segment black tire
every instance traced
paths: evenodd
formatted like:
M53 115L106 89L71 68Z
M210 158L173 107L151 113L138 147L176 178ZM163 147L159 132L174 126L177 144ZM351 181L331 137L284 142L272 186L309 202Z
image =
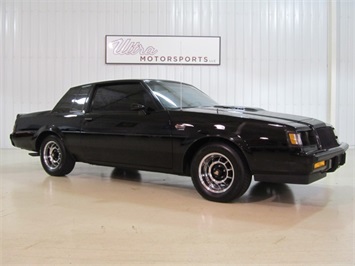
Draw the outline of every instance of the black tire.
M75 161L72 156L67 150L61 140L57 136L51 135L44 139L44 140L41 144L40 151L40 155L41 163L43 168L49 175L56 176L64 176L70 173L73 169L75 165Z
M191 174L193 183L196 189L200 194L204 198L211 201L222 202L229 202L243 195L249 187L251 182L251 174L244 162L236 151L228 145L221 143L214 143L202 147L195 156L192 162Z

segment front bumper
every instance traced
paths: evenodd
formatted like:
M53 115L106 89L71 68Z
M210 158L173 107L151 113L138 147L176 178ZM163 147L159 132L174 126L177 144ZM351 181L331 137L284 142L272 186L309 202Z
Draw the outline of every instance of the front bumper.
M295 169L290 169L288 173L278 173L256 174L254 176L254 180L263 182L280 183L307 184L309 184L318 180L325 177L327 173L333 172L340 166L345 164L346 160L346 151L349 147L349 145L345 143L342 143L337 147L311 154L307 154L303 155L302 164L302 168L306 168L308 169L306 173L300 173L293 170ZM318 169L314 169L314 164L321 161L325 161L325 166Z
M314 163L322 161L326 161L327 163L327 167L326 172L333 172L340 166L345 164L346 158L346 151L349 147L350 146L346 143L342 143L337 147L335 147L326 151L320 152L313 155L314 159Z

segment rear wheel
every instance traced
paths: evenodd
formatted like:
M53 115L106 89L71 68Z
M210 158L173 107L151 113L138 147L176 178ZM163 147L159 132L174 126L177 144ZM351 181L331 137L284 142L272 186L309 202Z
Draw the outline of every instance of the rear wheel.
M223 202L229 202L243 195L249 187L251 180L251 175L238 153L228 145L216 143L207 145L201 148L192 161L192 168L191 170L193 183L197 191L205 198L212 201Z
M46 172L50 175L55 176L64 176L68 174L74 169L75 161L71 155L66 149L63 143L58 137L51 135L46 138L42 143L40 149L40 154L41 162L42 166Z

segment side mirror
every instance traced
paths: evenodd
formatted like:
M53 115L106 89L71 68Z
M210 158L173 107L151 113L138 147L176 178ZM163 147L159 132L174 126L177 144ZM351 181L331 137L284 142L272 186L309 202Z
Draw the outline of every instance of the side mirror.
M131 104L131 108L130 106L131 111L138 111L138 114L143 115L147 115L151 113L151 112L155 110L149 107L146 107L145 105L137 103L135 103Z
M133 103L132 105L131 103L130 109L133 111L145 111L146 108L145 105L144 105L137 103Z

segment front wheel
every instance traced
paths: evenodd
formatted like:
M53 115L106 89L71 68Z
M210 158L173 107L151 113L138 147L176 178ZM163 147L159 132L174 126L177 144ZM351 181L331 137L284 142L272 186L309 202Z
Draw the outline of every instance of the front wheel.
M221 202L229 202L243 195L249 187L251 180L251 175L244 162L236 151L228 145L216 143L204 146L198 151L192 162L192 168L191 170L193 183L197 191L205 198L212 201Z
M45 138L41 145L40 154L41 162L42 166L46 172L50 175L55 176L64 176L68 174L74 169L75 161L71 155L66 149L62 141L57 137L52 135Z

